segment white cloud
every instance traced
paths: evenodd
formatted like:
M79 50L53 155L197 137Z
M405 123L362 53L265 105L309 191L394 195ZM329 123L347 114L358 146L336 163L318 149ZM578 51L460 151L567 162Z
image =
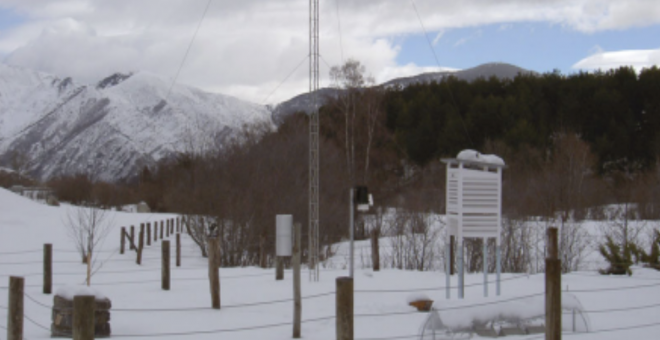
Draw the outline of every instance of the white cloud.
M0 0L0 7L19 13L27 19L25 23L4 31L0 37L0 55L7 55L7 62L65 76L74 76L84 81L93 81L117 71L146 70L169 77L174 76L207 1L203 0ZM308 52L308 0L214 0L181 72L179 82L260 102L283 80ZM428 32L439 32L433 41L437 43L447 29L494 24L514 24L520 22L548 22L583 32L628 28L660 23L660 9L656 1L640 0L615 1L610 0L415 0L417 8ZM341 22L344 57L359 59L377 79L388 79L387 75L416 69L414 65L397 65L396 58L401 46L396 42L399 37L423 32L409 1L372 0L368 1L342 1L341 6ZM322 77L327 78L327 63L333 65L341 63L335 1L321 1L321 50L324 60L321 64ZM289 98L308 89L306 64L302 66L269 100L275 102Z
M441 29L436 36L433 41L432 44L434 46L438 43L445 33L445 30L443 29Z
M650 67L655 65L660 67L660 49L652 49L650 50L628 50L609 52L600 51L579 61L571 67L575 69L586 70L598 70L596 69L607 70L617 68L623 66L632 66L637 72L641 71L641 69Z

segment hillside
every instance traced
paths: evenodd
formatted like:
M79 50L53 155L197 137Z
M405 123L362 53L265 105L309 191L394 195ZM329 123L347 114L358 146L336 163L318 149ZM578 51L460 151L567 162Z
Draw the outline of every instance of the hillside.
M487 63L471 68L462 70L424 73L415 76L399 78L394 79L379 85L385 87L406 87L413 84L421 84L434 82L438 82L450 76L454 77L458 79L470 82L477 79L495 77L501 79L512 79L519 74L534 74L534 72L512 65L504 63ZM273 119L276 123L280 123L285 117L296 112L310 112L312 107L312 99L310 93L306 93L294 97L276 106L273 113ZM336 97L338 90L330 88L324 88L319 90L317 95L322 105L327 98Z
M176 84L168 95L171 83L156 75L145 72L130 74L114 74L96 84L80 84L70 78L62 78L0 63L0 164L10 165L14 151L27 156L27 171L38 179L46 179L62 174L87 173L98 179L112 181L136 176L139 169L185 150L198 150L212 145L245 124L270 121L270 115L265 107L224 95L207 93L191 87Z

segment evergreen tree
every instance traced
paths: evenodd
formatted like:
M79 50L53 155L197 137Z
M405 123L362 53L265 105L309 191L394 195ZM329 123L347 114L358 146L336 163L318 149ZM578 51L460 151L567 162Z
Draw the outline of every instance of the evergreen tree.
M642 262L646 264L647 266L655 269L660 271L660 232L656 230L654 239L652 243L650 252L647 253L640 249L639 251Z
M598 271L603 275L622 275L626 274L630 276L632 273L630 267L633 263L632 256L636 248L632 242L625 245L623 251L622 251L620 246L616 244L610 236L607 236L607 240L606 243L599 246L599 250L601 254L606 260L610 264L608 269Z

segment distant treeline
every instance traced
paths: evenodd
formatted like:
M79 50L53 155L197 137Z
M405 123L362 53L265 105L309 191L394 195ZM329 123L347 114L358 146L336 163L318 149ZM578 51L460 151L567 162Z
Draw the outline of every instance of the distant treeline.
M397 142L406 152L410 160L421 165L444 156L453 156L465 148L482 149L487 141L501 141L514 150L524 145L539 149L552 148L552 134L558 131L572 131L588 143L597 159L599 173L622 164L645 168L653 165L660 151L660 69L653 67L638 74L629 66L606 72L582 73L565 76L557 72L540 75L520 75L512 80L494 78L477 80L470 82L449 78L439 83L421 84L387 90L385 96L386 126L394 135Z

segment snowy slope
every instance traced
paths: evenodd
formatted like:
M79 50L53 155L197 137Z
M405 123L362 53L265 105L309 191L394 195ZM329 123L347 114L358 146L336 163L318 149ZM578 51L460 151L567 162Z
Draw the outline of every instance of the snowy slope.
M114 180L134 176L141 167L152 164L179 151L196 150L209 146L246 124L260 122L270 123L270 114L265 107L224 95L207 93L187 86L175 85L169 93L170 82L156 75L145 72L133 74L115 74L96 84L82 85L69 78L60 79L54 76L6 65L0 63L0 164L9 162L11 153L16 151L29 155L31 173L42 180L61 174L87 173L104 180Z
M99 256L104 264L92 278L92 286L112 300L111 323L113 338L132 339L267 339L282 340L291 339L292 299L291 271L286 270L284 281L274 281L275 271L255 268L222 268L220 272L222 310L210 310L207 261L199 256L199 250L185 234L182 238L182 267L172 267L171 291L160 290L160 243L146 248L142 266L135 265L135 253L117 254L120 226L160 220L173 215L116 213L114 227ZM355 278L355 339L419 339L418 335L429 314L416 312L406 304L410 294L424 293L435 301L434 306L447 323L469 324L472 319L503 312L534 313L542 308L544 285L543 274L533 275L503 274L502 297L494 298L494 283L490 284L490 298L482 298L481 273L466 275L466 299L457 301L455 288L450 299L445 299L445 275L440 272L403 271L390 269L375 273L368 270L357 270ZM66 285L80 285L84 279L85 267L79 263L66 234L63 221L70 206L50 207L35 203L0 188L0 337L4 338L7 316L7 284L9 275L24 276L26 280L25 317L25 339L49 339L53 296L41 293L41 249L44 242L54 243L54 291ZM658 339L660 305L660 272L636 267L633 277L604 277L591 272L571 273L562 277L562 286L579 299L590 320L591 333L581 334L566 333L565 338L591 340L610 340L626 338L644 340ZM302 282L302 337L311 340L335 340L335 277L347 275L346 270L322 270L319 283L309 282L304 270ZM506 337L512 339L543 339L537 335ZM515 300L533 294L535 299ZM451 286L456 287L456 277L452 277Z

